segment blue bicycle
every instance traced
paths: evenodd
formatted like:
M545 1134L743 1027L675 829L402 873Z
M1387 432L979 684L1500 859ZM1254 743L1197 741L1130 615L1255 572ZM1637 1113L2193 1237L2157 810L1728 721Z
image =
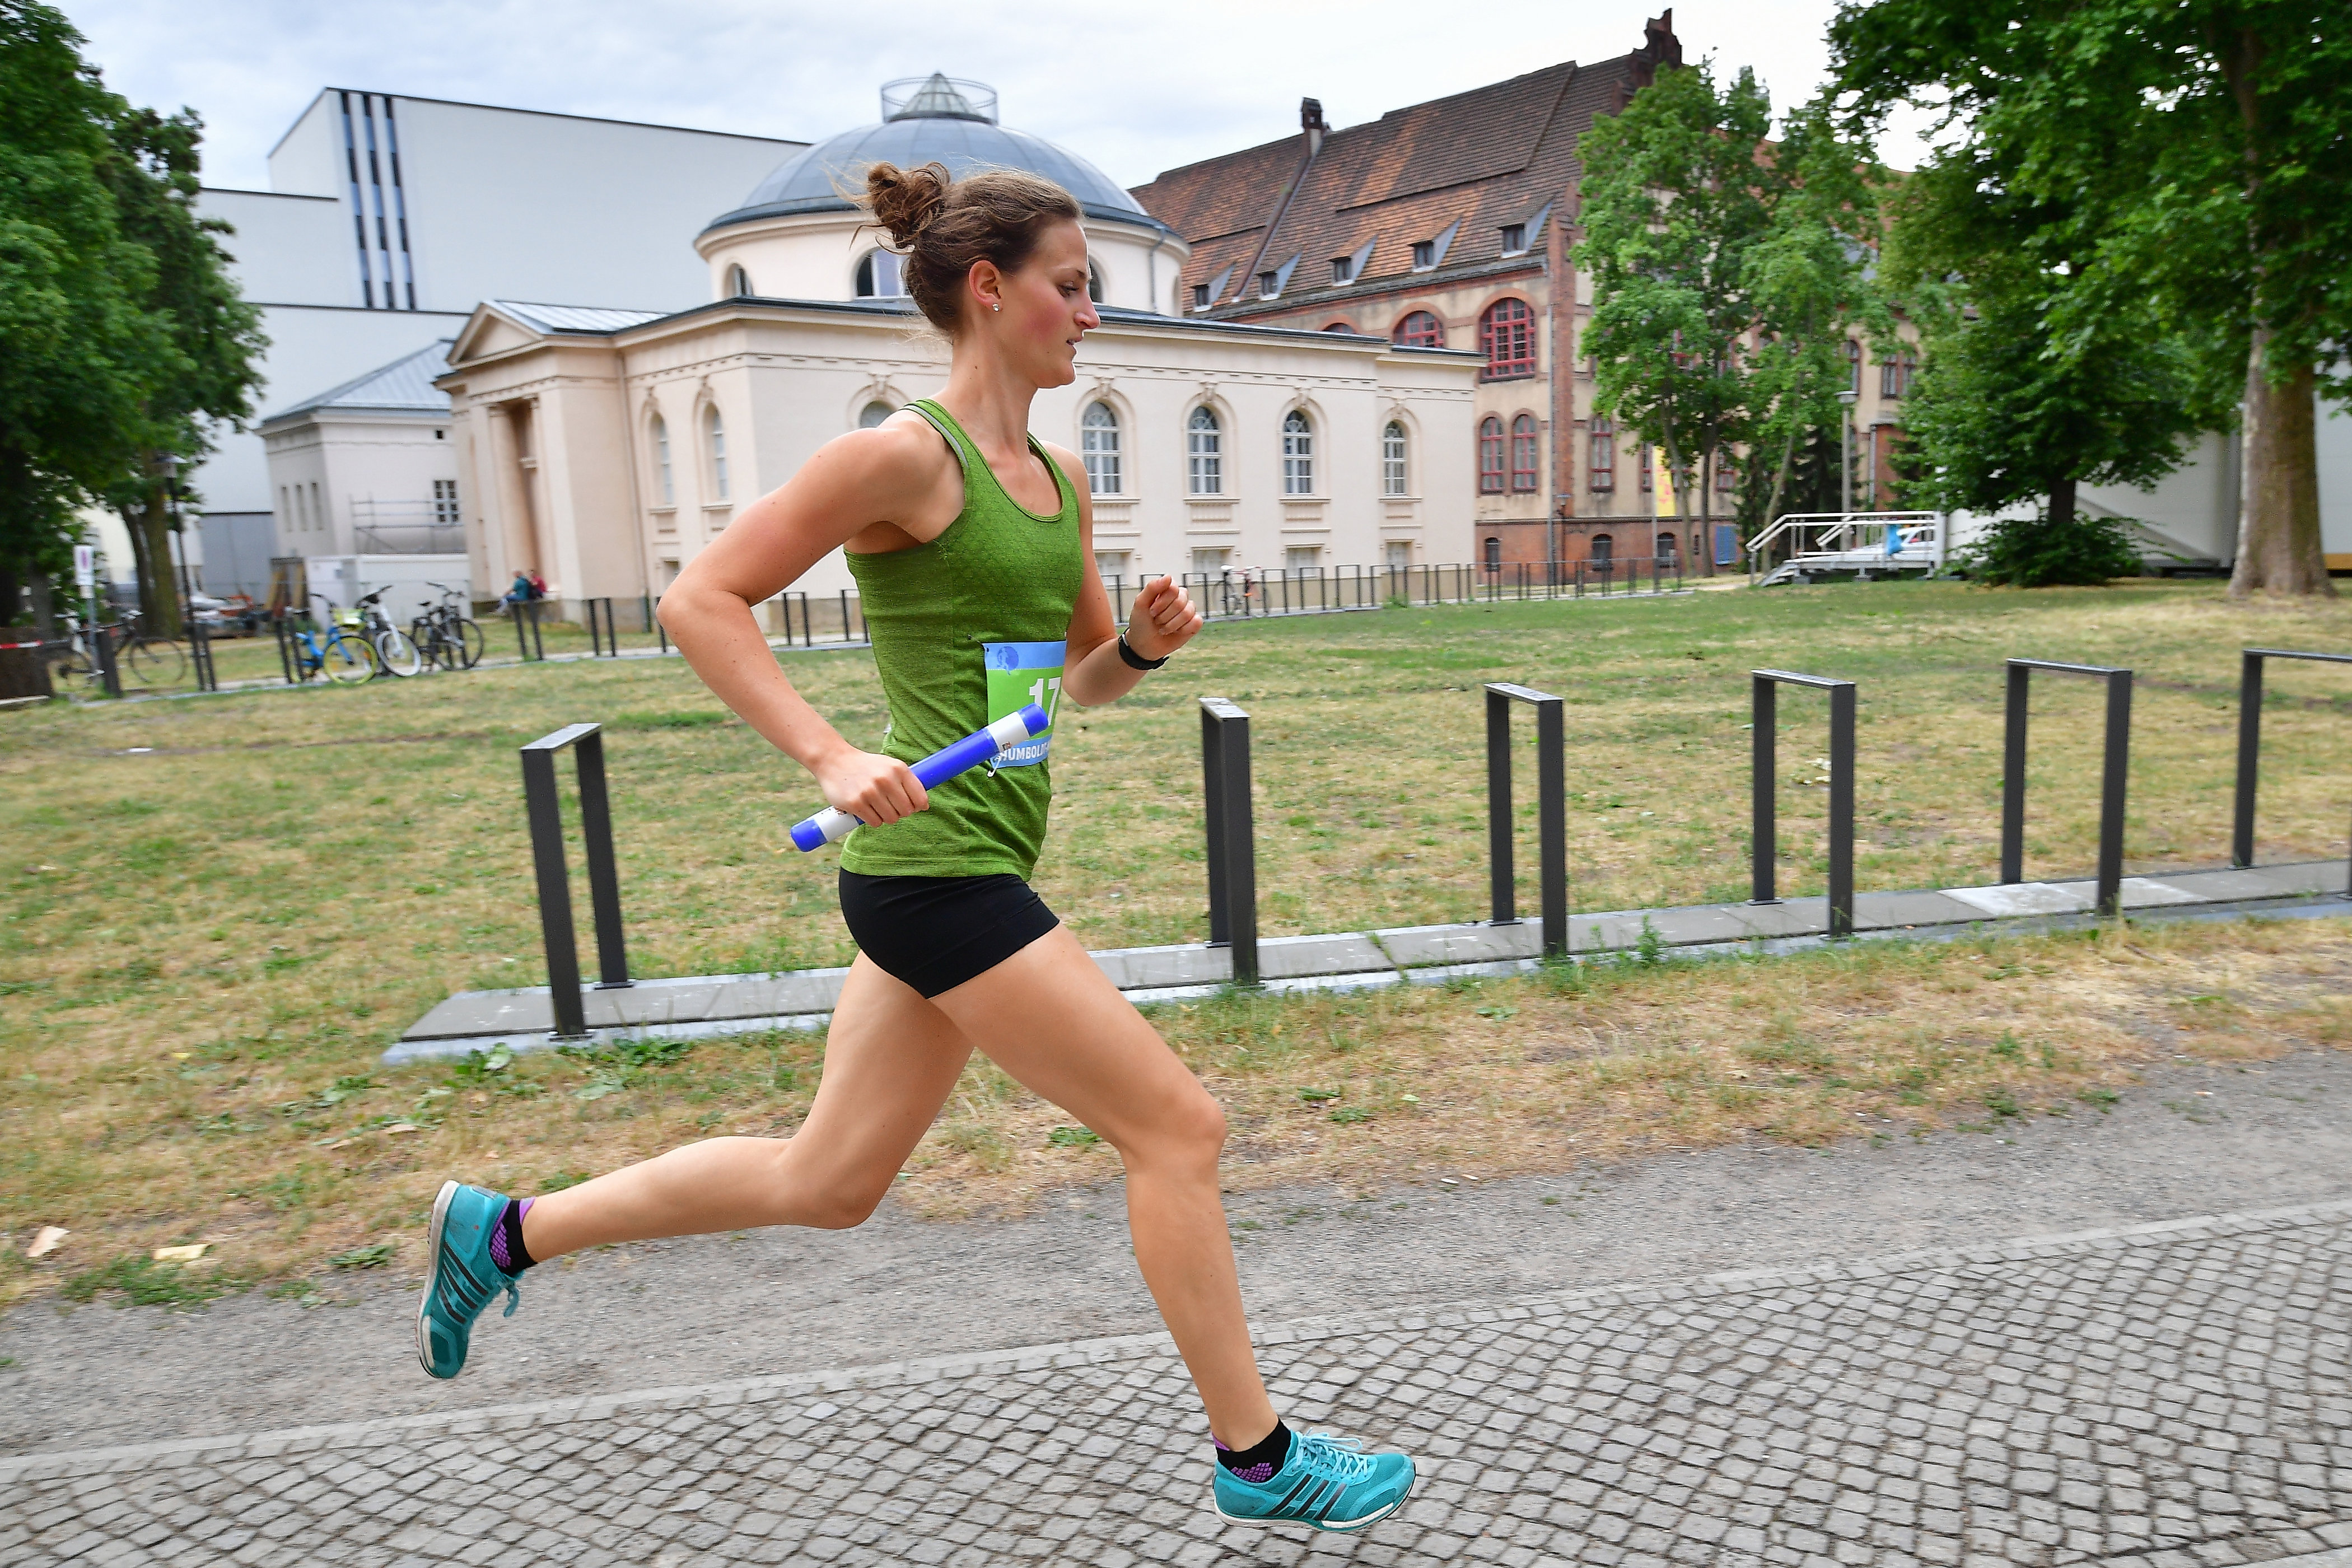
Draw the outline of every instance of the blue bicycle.
M365 637L362 616L356 610L342 610L320 594L310 596L325 606L324 617L313 617L326 627L322 634L305 623L290 619L284 624L284 644L289 679L302 683L320 674L339 684L356 685L371 679L379 670L379 658Z

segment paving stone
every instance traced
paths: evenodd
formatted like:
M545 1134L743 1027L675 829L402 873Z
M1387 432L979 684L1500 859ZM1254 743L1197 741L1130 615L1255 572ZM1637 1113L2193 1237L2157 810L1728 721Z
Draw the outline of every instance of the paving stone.
M1583 1568L1874 1568L1899 1564L2218 1568L2352 1545L2352 1205L2337 1205L1718 1280L1269 1331L1269 1380L1292 1415L1418 1453L1424 1479L1412 1506L1362 1538L1231 1526L1208 1510L1198 1415L1172 1352L1144 1339L1013 1352L943 1363L551 1405L483 1422L466 1414L184 1447L0 1460L0 1554L13 1568L67 1563L714 1563L1400 1564L1470 1562ZM515 1473L537 1478L526 1498L500 1500Z

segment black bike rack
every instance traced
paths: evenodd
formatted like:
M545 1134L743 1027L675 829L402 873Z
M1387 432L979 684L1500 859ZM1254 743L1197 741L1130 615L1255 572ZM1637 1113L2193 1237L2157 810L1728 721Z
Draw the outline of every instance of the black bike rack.
M600 724L579 722L520 747L520 759L557 1039L576 1040L588 1037L554 760L568 746L575 754L582 823L599 960L599 990L630 987L628 975Z
M1487 683L1486 689L1492 925L1517 925L1510 722L1512 704L1524 703L1535 709L1537 726L1539 865L1538 878L1543 952L1548 957L1564 956L1569 948L1566 880L1564 701L1561 698L1512 683Z
M584 600L592 642L592 657L619 658L617 627L612 599L608 596Z
M2095 910L2101 915L2119 914L2133 673L2130 669L2012 658L2007 660L2000 881L2006 886L2023 882L2023 838L2026 788L2025 763L2031 674L2036 669L2099 679L2105 683L2106 696Z
M2232 866L2243 868L2253 865L2260 736L2265 660L2274 658L2352 665L2352 654L2266 648L2242 649L2241 704L2233 817ZM2347 897L2352 897L2352 849L2347 849Z
M1200 698L1211 923L1210 946L1231 948L1234 984L1255 985L1259 980L1248 714L1223 697Z
M1828 805L1828 934L1834 937L1852 935L1854 928L1853 845L1857 687L1853 681L1773 669L1751 670L1752 766L1751 903L1761 905L1780 903L1776 889L1777 822L1777 687L1782 683L1825 690L1830 698L1830 792Z
M191 651L191 660L198 691L215 692L219 689L208 628L191 612L186 618Z
M533 600L513 601L509 605L517 627L520 658L525 661L544 661L545 656L540 624L539 602Z

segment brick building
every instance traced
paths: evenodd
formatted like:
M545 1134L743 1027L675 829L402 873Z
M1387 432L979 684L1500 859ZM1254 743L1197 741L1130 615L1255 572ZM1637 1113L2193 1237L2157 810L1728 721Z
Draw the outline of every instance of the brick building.
M1485 359L1471 415L1478 450L1470 536L1427 541L1433 559L1554 563L1687 552L1689 531L1675 519L1656 520L1645 454L1592 415L1592 375L1576 343L1591 296L1567 255L1576 240L1580 137L1597 117L1616 112L1662 68L1683 60L1670 10L1647 24L1642 47L1592 66L1566 63L1333 131L1316 100L1304 100L1298 135L1167 172L1132 194L1192 246L1180 279L1180 307L1192 316L1387 336L1399 344L1477 351ZM1732 497L1725 492L1710 510L1727 519Z

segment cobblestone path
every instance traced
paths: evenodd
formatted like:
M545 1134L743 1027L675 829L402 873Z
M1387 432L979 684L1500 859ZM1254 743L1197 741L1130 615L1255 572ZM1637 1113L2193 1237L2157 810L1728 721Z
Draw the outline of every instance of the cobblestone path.
M2202 1568L2352 1547L2352 1202L1395 1318L1283 1324L1263 1333L1278 1402L1296 1422L1357 1433L1420 1456L1423 1481L1402 1514L1360 1538L1226 1526L1207 1509L1206 1434L1166 1342L1141 1338L356 1426L0 1461L0 1563L215 1564L1140 1563L1864 1564L2106 1562Z

